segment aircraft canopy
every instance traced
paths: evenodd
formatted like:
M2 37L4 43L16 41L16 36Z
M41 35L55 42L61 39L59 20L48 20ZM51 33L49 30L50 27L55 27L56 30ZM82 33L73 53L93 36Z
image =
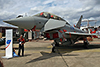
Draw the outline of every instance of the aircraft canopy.
M44 17L50 19L50 18L53 19L65 21L65 20L60 17L57 16L53 14L46 12L42 12L40 13L35 15L35 16Z
M41 13L34 15L37 16L45 18L58 20L65 21L66 23L66 24L70 25L70 24L60 17L55 15L51 13L45 12L41 12Z

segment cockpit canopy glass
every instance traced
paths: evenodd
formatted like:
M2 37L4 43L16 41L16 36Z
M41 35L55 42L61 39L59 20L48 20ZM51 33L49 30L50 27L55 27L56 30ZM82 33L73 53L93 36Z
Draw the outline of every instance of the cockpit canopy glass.
M58 20L65 21L67 23L65 24L70 24L63 19L60 17L50 13L46 12L42 12L40 13L35 15L35 16L44 17L45 18Z
M50 19L50 18L53 19L65 21L65 20L60 17L57 16L53 14L46 12L41 12L41 13L34 15L37 16L42 17Z

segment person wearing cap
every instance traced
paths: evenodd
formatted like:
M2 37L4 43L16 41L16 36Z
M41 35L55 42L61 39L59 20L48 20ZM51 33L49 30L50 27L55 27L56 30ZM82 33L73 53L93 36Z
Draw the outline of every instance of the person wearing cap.
M22 56L24 56L24 45L25 41L23 37L23 36L22 34L18 40L17 40L19 43L19 47L18 56L20 56L20 51L22 48Z

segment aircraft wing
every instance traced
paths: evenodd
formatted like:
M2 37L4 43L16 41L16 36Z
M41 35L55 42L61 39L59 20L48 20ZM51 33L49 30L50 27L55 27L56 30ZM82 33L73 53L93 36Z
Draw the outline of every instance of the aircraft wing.
M72 32L65 32L66 34L73 35L85 36L92 36L96 34L83 33L82 33L76 32L78 33Z
M44 32L56 29L56 30L61 28L65 26L66 24L66 22L65 21L61 21L52 19L47 20L49 21L44 25Z

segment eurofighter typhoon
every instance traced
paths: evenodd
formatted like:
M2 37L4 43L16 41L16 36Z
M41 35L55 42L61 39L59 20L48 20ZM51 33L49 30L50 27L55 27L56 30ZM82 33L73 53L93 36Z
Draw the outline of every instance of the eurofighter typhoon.
M52 40L54 40L56 46L63 45L72 45L76 42L81 39L82 40L84 41L84 47L87 48L88 44L87 37L93 35L91 34L83 32L85 31L80 30L81 22L83 16L81 16L78 22L75 27L73 27L66 21L60 17L50 13L46 12L42 12L33 16L25 17L17 18L9 20L4 21L4 22L17 26L21 28L32 30L32 29L36 30L40 30L44 35L45 38ZM59 44L60 43L62 44Z

